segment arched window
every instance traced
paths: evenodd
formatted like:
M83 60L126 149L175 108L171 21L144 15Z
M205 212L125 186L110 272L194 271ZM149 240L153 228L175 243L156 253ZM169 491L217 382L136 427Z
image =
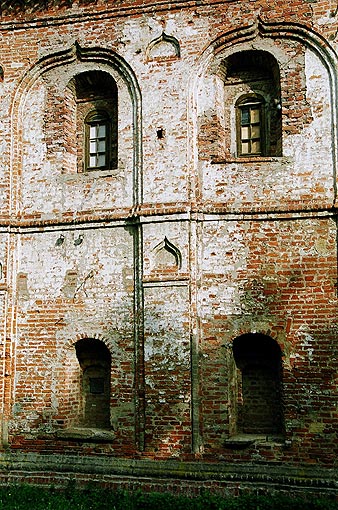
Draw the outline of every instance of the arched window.
M87 338L78 341L75 347L78 360L82 371L81 392L82 402L81 400L79 425L87 427L106 428L110 427L110 386L111 356L107 347L99 340Z
M85 150L86 154L85 163L87 170L102 169L106 169L110 167L111 153L111 121L107 112L103 111L94 111L88 115L85 121L85 128L86 132L85 137Z
M278 62L272 54L261 50L247 50L234 53L223 61L221 66L224 83L224 94L225 136L226 142L231 148L231 152L239 156L255 157L260 156L282 156L282 127L280 74Z
M74 128L69 130L67 144L68 150L76 155L78 172L98 170L113 169L117 167L118 153L118 92L116 83L113 77L105 71L85 71L77 75L70 81L67 88L68 96L67 109L70 117L74 116Z
M262 96L257 95L253 96L253 95L241 97L236 104L236 114L237 136L237 145L238 155L244 156L255 155L265 155L266 151L265 136L265 122L264 99Z
M237 391L237 433L252 434L274 434L283 432L282 384L281 350L278 344L271 337L260 334L246 334L235 339L233 343L233 353L238 372Z

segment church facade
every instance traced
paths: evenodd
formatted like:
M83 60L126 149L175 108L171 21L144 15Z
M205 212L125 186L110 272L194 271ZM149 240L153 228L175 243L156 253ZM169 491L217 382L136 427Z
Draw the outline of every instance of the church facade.
M0 205L0 258L1 424L0 479L4 481L32 480L55 484L70 479L172 490L176 486L195 492L201 487L234 491L256 489L337 494L338 416L337 221L337 163L338 9L333 1L152 1L57 0L34 2L2 2L0 21Z

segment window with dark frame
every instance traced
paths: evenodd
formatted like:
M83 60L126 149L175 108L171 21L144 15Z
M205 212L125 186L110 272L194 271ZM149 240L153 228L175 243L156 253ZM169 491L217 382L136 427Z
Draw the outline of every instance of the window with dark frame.
M238 156L256 156L265 155L264 124L264 102L263 98L246 97L241 99L237 102L237 136Z
M105 169L109 168L111 156L110 155L111 137L110 118L106 112L101 111L99 112L93 112L88 115L86 121L86 139L85 143L86 157L86 170Z

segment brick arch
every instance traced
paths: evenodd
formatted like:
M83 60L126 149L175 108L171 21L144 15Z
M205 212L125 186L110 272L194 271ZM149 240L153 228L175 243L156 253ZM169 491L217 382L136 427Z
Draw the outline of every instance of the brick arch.
M224 351L226 371L226 376L229 392L228 394L230 411L228 421L228 426L229 436L234 436L243 433L241 410L243 405L242 386L242 376L241 369L236 364L233 352L233 348L235 340L250 335L255 335L270 339L275 343L280 354L280 402L279 413L280 419L276 425L280 426L280 431L275 433L284 433L284 428L285 402L283 388L287 383L288 373L287 359L285 359L285 352L287 352L289 347L286 341L286 336L288 325L286 322L282 330L281 325L270 321L255 319L251 317L241 317L228 324L226 338L224 345ZM276 432L279 428L275 426Z
M255 48L258 49L263 40L285 39L297 40L319 55L327 67L334 71L334 65L336 65L338 60L338 56L332 45L314 30L306 26L294 23L280 23L266 21L259 17L254 24L251 20L239 27L231 28L225 32L220 33L216 38L207 44L200 56L198 64L198 71L193 79L194 80L209 66L215 71L223 57L224 50L229 54L237 52L240 44L249 49L248 42L255 40ZM278 50L270 48L271 54Z
M151 252L152 260L151 259L152 272L177 271L181 269L182 263L182 255L180 249L176 245L172 243L165 236L162 241L155 246L153 248Z
M179 42L175 37L168 35L163 31L160 36L152 40L149 44L146 51L146 57L147 61L153 59L174 58L172 57L180 58L180 46ZM161 52L157 55L152 53L161 47L165 48L162 56Z
M65 354L68 350L75 348L73 347L81 340L87 339L89 338L97 340L103 343L108 349L111 353L111 343L109 339L99 333L91 331L91 332L87 331L83 331L78 333L73 337L68 338L64 345L63 349Z
M269 337L276 342L280 349L283 356L285 346L285 335L287 327L287 324L285 324L285 328L281 329L280 325L275 323L271 321L265 321L255 320L251 318L247 319L242 318L237 322L233 322L229 331L228 341L226 347L231 350L234 342L235 338L246 335L251 334L259 334L263 336Z
M141 92L135 75L132 69L129 65L123 58L113 51L108 49L99 47L87 48L82 48L77 42L72 46L54 54L48 55L43 57L37 62L33 66L23 77L17 88L11 112L12 117L18 116L19 111L24 93L28 91L38 78L45 74L49 71L72 63L91 63L97 66L106 66L107 69L115 69L121 78L126 84L130 92L135 109L135 116L138 113L141 106ZM140 122L136 117L136 125Z

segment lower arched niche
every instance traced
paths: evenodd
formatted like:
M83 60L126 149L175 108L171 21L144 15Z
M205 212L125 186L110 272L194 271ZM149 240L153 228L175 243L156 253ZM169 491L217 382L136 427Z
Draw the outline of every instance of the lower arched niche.
M79 424L85 427L106 428L110 427L110 379L111 357L110 352L102 341L95 339L86 338L78 341L75 346L77 358L81 369L81 375L80 388L81 400L79 420Z
M271 435L283 433L282 376L281 349L276 341L267 335L255 333L248 333L235 338L232 346L234 363L233 368L236 389L233 396L232 406L235 410L235 421L232 428L235 434Z

